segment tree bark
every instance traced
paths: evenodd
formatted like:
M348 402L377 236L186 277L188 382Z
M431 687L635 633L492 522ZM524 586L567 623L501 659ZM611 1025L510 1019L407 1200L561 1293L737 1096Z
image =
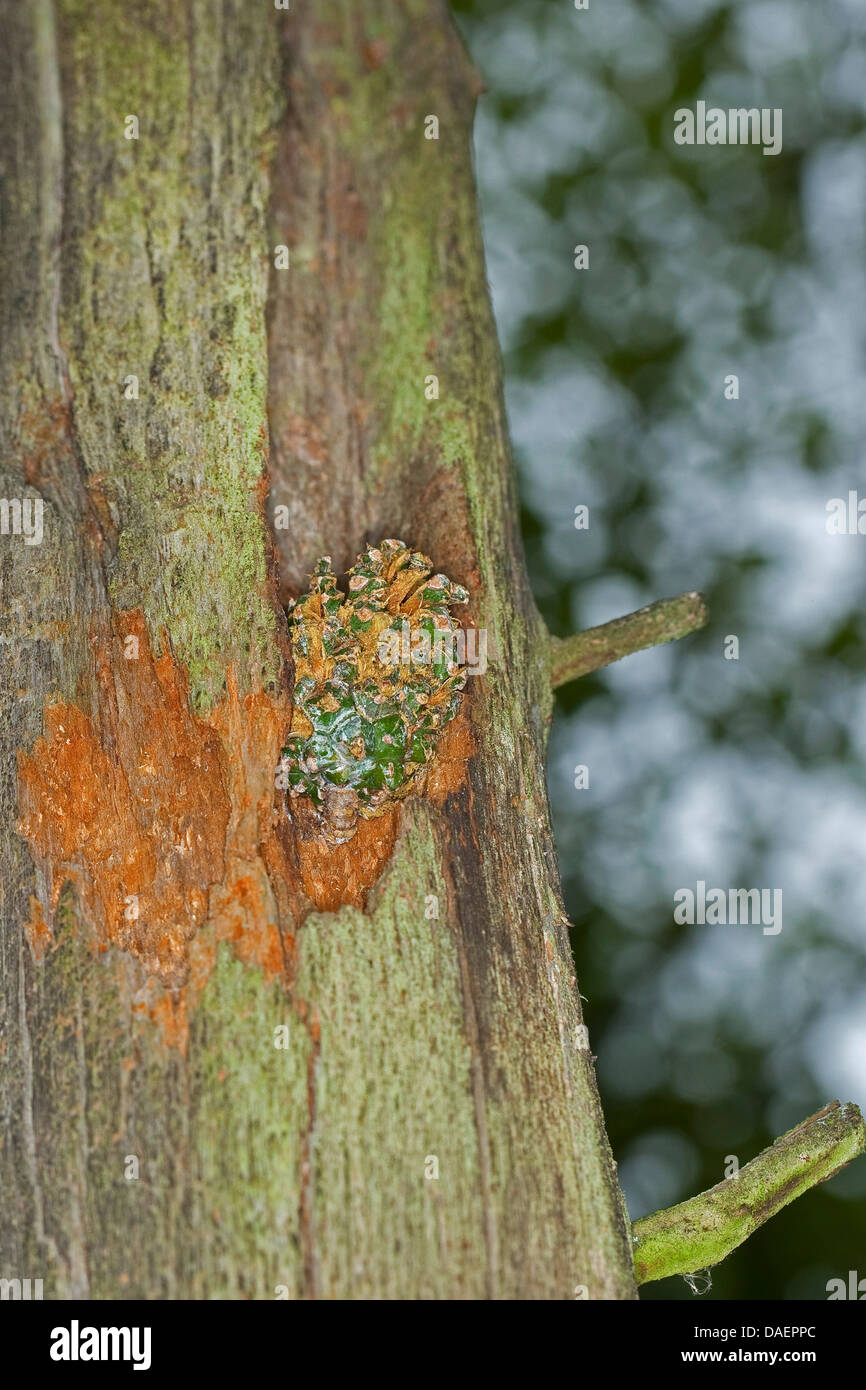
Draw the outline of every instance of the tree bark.
M2 1099L0 1274L44 1278L46 1296L104 1298L635 1298L630 1238L582 1024L545 793L544 750L552 709L550 644L528 589L473 183L469 137L478 82L440 0L368 0L278 11L264 0L153 0L131 7L109 0L0 0L4 169L0 370L3 496L45 502L42 544L3 534ZM323 553L343 572L366 541L401 538L470 590L471 622L488 633L489 670L469 690L424 798L413 798L336 849L302 836L273 780L291 717L292 668L284 608ZM438 140L424 138L427 116L439 118Z

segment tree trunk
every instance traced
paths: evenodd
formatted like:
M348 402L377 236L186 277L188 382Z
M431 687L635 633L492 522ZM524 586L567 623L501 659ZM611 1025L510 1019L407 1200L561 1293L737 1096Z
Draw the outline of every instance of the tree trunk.
M284 14L264 0L146 0L3 0L0 399L4 498L44 502L43 536L0 535L3 593L2 1121L0 1275L44 1278L46 1298L634 1298L630 1239L585 1041L548 816L543 757L552 706L549 642L528 590L471 168L470 132L477 81L440 0L346 0ZM471 622L488 632L488 674L472 679L427 790L337 848L301 834L273 777L291 718L292 665L284 606L324 553L344 572L366 541L401 538L470 590ZM438 117L438 139L425 138L425 117Z

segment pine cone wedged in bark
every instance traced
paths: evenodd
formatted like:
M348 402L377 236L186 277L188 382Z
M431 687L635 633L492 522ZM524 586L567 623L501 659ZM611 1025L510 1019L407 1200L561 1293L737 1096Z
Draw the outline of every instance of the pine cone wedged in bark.
M294 807L332 844L346 843L354 835L359 817L378 817L398 799L423 789L424 773L435 758L440 729L457 714L466 677L452 605L468 603L468 591L441 574L433 574L430 560L392 538L364 551L349 574L348 596L339 590L327 556L319 561L308 590L288 610L295 667L294 713L282 765Z

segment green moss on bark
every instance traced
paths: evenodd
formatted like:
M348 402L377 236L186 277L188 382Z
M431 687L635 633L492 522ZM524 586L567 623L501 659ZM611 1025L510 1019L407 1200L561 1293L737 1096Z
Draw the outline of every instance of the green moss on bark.
M223 689L225 666L233 662L245 683L250 666L266 685L278 675L274 614L265 598L265 535L259 508L267 458L267 369L264 312L270 256L267 240L268 154L281 99L273 16L263 7L231 5L218 25L208 4L194 3L185 10L163 0L130 9L107 0L94 4L65 0L60 4L66 151L66 212L61 335L67 351L76 431L89 486L105 503L110 589L117 608L144 606L156 643L165 628L176 657L189 669L194 705L207 707ZM128 115L139 121L139 139L124 138ZM126 399L126 380L138 377L139 399ZM227 90L231 90L231 119L222 112Z

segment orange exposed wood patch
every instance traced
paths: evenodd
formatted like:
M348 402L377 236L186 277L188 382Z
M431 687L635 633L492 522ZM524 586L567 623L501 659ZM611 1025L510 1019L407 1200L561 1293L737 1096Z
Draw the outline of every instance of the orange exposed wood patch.
M109 638L95 644L98 708L92 715L72 704L54 703L45 709L44 732L29 752L19 752L19 833L27 839L48 889L44 904L34 896L25 932L34 958L41 961L52 940L52 920L65 884L72 883L98 952L115 946L129 953L142 967L142 984L133 1007L159 1025L167 1044L186 1051L189 1012L207 984L220 942L230 941L237 956L290 986L294 975L296 931L311 908L331 912L346 904L361 906L392 855L400 824L399 803L377 818L359 820L357 834L345 845L333 846L321 839L297 802L289 819L283 794L275 792L274 775L292 718L288 691L239 693L234 672L228 671L226 698L203 716L190 711L187 677L175 662L166 636L161 657L153 654L141 611L117 614ZM474 744L465 711L442 732L435 764L428 773L427 792L438 806L462 784Z
M429 798L440 809L447 799L463 786L467 778L467 763L476 751L475 740L465 702L456 717L442 730L436 750L436 758L427 775L426 793Z
M230 809L223 778L223 753L215 733L189 713L186 683L168 655L154 662L141 615L126 615L116 641L120 649L109 673L100 666L101 703L99 728L81 709L65 704L50 705L45 711L45 731L29 754L19 754L19 832L27 838L50 886L50 908L55 910L65 881L73 881L86 916L95 929L97 946L120 945L168 984L182 984L186 973L186 944L208 913L207 887L223 877L226 833ZM123 636L134 635L139 641L138 660L123 659Z
M32 953L36 961L41 961L52 939L52 932L45 920L41 903L35 895L30 895L30 917L24 925L25 934Z
M270 978L281 974L286 964L277 920L291 907L283 891L292 879L291 868L282 842L276 832L274 781L275 771L291 716L291 705L286 696L273 697L259 690L240 698L234 673L227 672L227 699L206 716L228 753L227 774L232 815L227 841L226 870L223 880L211 891L211 913L217 938L232 940L239 958L259 964Z
M369 71L375 71L383 65L389 55L389 45L386 39L379 38L366 41L361 45L361 52L365 68Z
M18 425L22 449L21 459L27 483L38 490L42 487L44 468L67 450L72 433L70 413L69 408L61 396L57 396L39 411L24 411Z
M189 945L197 929L210 918L219 939L243 940L242 954L278 974L283 965L275 904L259 849L262 834L273 835L273 771L290 714L288 697L258 693L240 700L233 677L224 703L204 719L190 712L186 679L168 651L154 659L141 612L118 615L111 648L98 652L99 714L96 721L75 706L54 703L45 710L45 732L30 752L19 754L19 832L27 838L49 884L51 913L56 908L64 882L73 883L100 950L114 944L130 952L149 973L174 990L185 984L190 968ZM138 641L137 657L127 660L124 653L132 636Z
M363 907L368 889L377 881L393 852L400 821L400 808L397 804L375 819L359 819L356 831L351 840L341 845L331 845L314 831L305 837L302 821L303 813L297 802L292 815L301 825L297 841L297 850L301 881L304 892L318 910L333 911L345 904Z
M166 1047L174 1047L185 1056L187 1050L189 1033L187 998L187 992L185 988L178 991L169 991L158 986L156 981L151 981L144 1000L137 1001L132 1008L135 1013L145 1014L161 1031Z

